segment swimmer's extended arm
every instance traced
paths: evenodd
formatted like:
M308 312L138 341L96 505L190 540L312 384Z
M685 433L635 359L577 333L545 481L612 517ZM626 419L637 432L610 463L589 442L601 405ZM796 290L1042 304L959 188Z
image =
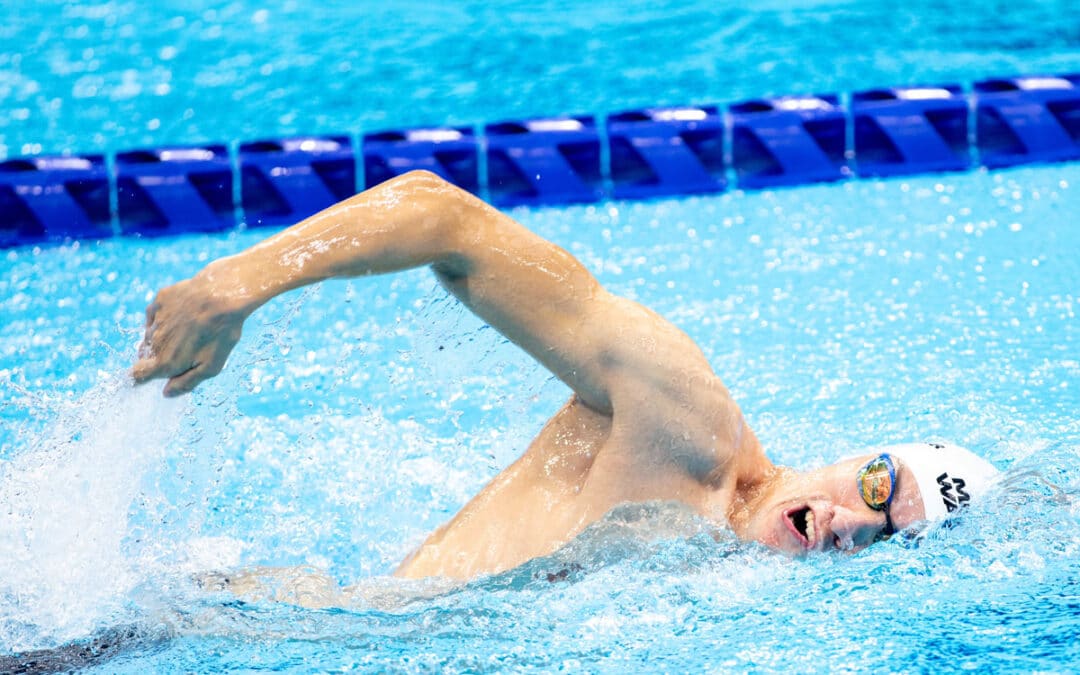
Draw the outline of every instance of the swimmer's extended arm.
M219 372L239 338L244 320L263 304L281 293L329 278L381 274L430 264L443 283L476 313L551 369L593 405L608 408L607 397L588 363L595 362L595 339L586 334L586 316L607 296L594 278L568 253L536 235L468 193L427 172L411 172L339 203L235 255L215 261L191 278L161 290L147 310L146 335L133 374L137 382L167 377L166 396L183 394Z
M644 427L683 438L702 425L689 422L704 414L731 417L721 439L687 440L688 445L737 443L743 427L735 407L698 348L683 332L637 303L609 294L574 257L466 192L427 172L414 172L385 183L331 207L241 253L211 263L192 278L162 290L147 311L146 337L133 373L137 382L168 377L165 395L180 395L219 372L240 336L243 321L260 306L283 292L333 277L353 277L431 265L445 286L472 310L567 383L588 406L608 414L621 407Z

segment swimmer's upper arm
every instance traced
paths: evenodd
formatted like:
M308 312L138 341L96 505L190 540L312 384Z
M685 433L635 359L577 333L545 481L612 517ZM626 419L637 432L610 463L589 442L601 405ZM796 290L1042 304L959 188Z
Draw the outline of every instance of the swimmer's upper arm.
M731 473L733 462L740 465L745 458L751 466L763 456L756 437L748 427L741 410L696 343L680 329L645 307L629 300L619 299L622 333L610 346L610 353L606 361L616 427L630 441L622 445L646 451L645 466L654 468L656 461L671 461L702 482L715 483ZM736 475L747 467L734 469Z
M631 301L609 294L573 256L466 192L427 172L411 172L332 206L234 256L215 261L191 278L162 290L147 311L146 335L132 374L138 382L167 377L166 395L184 394L222 369L247 317L268 300L284 292L328 278L387 273L430 264L444 284L471 309L567 383L589 407L614 415L620 407L632 417L637 407L648 406L650 391L668 392L657 400L669 408L692 409L699 406L681 399L686 390L664 386L665 378L679 383L688 379L680 373L710 373L707 362L689 338L662 318Z
M606 344L613 336L601 327L605 319L611 320L614 298L579 261L562 248L530 231L506 215L463 193L460 197L469 201L473 213L459 224L449 241L452 251L432 265L444 286L475 313L538 361L575 391L584 403L599 411L611 412L611 399L602 365Z
M615 416L624 425L649 436L650 448L668 448L707 473L739 446L745 427L741 413L694 340L670 322L637 302L611 294L569 253L518 224L510 218L475 199L476 215L457 229L452 245L454 252L433 265L442 283L473 311L563 380L590 407Z

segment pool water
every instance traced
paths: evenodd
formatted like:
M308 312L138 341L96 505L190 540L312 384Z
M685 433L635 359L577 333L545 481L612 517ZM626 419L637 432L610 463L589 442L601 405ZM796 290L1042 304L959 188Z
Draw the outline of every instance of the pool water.
M617 510L552 557L464 585L392 580L395 563L521 451L569 391L446 296L427 271L328 283L275 300L254 316L226 371L189 398L168 401L125 380L153 291L265 236L258 231L152 240L128 239L2 252L0 269L0 657L121 633L123 646L88 661L88 672L431 671L618 672L1068 670L1080 657L1080 467L1078 324L1080 165L1068 164L652 201L513 211L515 217L579 257L609 288L651 306L695 337L730 388L774 461L805 467L826 463L870 444L946 438L966 445L1006 470L1005 484L952 530L933 532L914 550L889 542L852 557L825 555L798 562L737 541L669 504ZM897 9L874 3L809 2L744 10L725 3L559 9L521 3L460 5L455 11L406 7L407 21L386 7L245 3L172 6L24 4L10 10L0 60L0 141L14 155L26 144L81 150L410 124L688 102L1026 72L1080 71L1080 36L1060 20L1067 3L1034 3L1019 15L974 3L943 18L928 2ZM274 582L287 602L243 601L198 582L208 571L308 565L346 587L334 607L304 608L307 572L292 572ZM98 76L92 97L74 84ZM351 65L327 76L334 58Z
M1072 0L1035 0L1021 4L982 0L953 0L945 11L938 1L764 0L747 5L739 0L628 0L624 2L564 2L560 0L466 0L454 3L354 1L163 0L151 6L128 0L8 0L0 11L0 156L69 150L89 152L165 144L241 140L291 134L362 132L433 124L472 124L559 113L603 113L649 106L724 103L770 95L841 92L891 85L961 83L1013 74L1080 72L1080 41Z

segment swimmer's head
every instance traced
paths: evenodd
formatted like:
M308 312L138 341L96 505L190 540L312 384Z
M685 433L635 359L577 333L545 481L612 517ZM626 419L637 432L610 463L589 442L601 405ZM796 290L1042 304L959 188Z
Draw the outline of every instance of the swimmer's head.
M998 472L993 466L967 449L952 444L920 443L884 447L804 473L780 470L775 479L748 508L746 521L732 524L743 538L756 540L773 548L797 554L815 550L858 551L895 533L913 533L944 520L988 490Z

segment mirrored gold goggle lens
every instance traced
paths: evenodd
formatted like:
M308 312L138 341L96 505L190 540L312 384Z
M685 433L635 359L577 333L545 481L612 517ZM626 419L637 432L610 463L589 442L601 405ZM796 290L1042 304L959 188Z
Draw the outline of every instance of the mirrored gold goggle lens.
M893 482L887 462L882 458L878 458L864 467L859 474L859 481L862 497L868 506L876 510L882 510L888 502L893 489Z

